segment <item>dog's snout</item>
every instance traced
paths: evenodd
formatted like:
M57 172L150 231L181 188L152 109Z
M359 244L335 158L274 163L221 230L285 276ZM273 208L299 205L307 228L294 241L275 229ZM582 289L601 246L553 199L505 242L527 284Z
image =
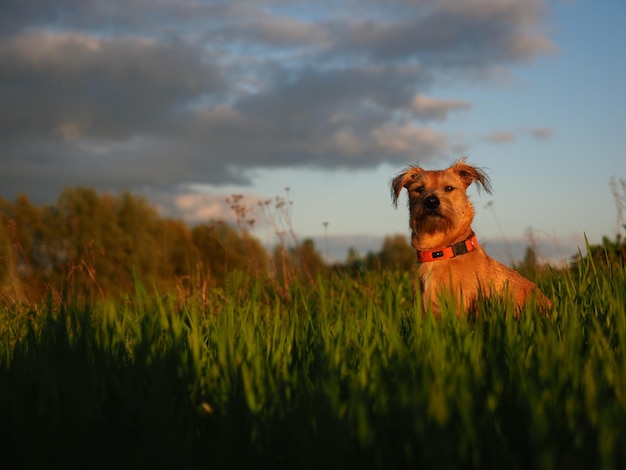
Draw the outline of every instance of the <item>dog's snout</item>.
M440 205L440 201L438 197L434 195L430 195L424 199L424 203L423 203L426 209L432 210L436 210Z

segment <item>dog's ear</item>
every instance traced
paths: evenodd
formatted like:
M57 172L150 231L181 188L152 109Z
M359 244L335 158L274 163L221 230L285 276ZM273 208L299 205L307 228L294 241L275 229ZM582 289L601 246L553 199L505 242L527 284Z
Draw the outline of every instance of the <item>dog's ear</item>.
M482 169L466 163L466 158L465 157L456 161L451 167L461 178L464 182L466 188L475 181L480 192L481 186L487 193L491 194L492 190L491 183L489 178Z
M392 180L391 185L391 193L393 205L395 207L397 207L397 201L399 196L402 189L407 187L420 174L425 170L417 166L411 166L399 174Z

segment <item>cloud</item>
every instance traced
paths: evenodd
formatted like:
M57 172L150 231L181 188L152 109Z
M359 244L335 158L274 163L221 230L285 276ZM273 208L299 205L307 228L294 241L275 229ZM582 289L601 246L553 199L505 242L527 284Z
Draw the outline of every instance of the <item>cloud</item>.
M401 154L408 155L412 161L419 158L428 160L433 158L441 150L449 148L447 138L443 134L424 128L420 128L408 126L401 127L391 127L380 129L376 129L372 132L372 136L382 151L386 151L392 154Z
M537 140L542 141L550 139L554 135L554 131L549 128L533 128L529 129L523 129L516 133L509 131L500 130L491 132L491 133L483 137L483 140L490 143L498 144L502 144L514 142L518 137L518 135L529 136Z
M5 0L0 29L0 195L11 198L18 192L27 192L36 200L52 200L63 186L81 183L101 188L164 188L193 183L246 184L257 168L312 166L324 168L373 167L382 163L433 160L463 146L448 135L425 126L431 122L443 123L452 112L471 110L471 103L460 99L429 97L435 83L441 78L463 83L512 65L524 64L555 49L543 24L549 11L543 0L394 1L392 9L373 0L305 3L258 0L199 2L188 0L137 0L130 2L96 0L44 2L35 9L20 0ZM547 135L536 130L532 135L541 139Z
M456 68L486 67L509 62L526 62L533 59L537 54L553 52L556 48L541 30L541 19L548 12L544 1L485 0L461 1L422 1L420 7L416 8L409 2L400 2L396 4L397 17L350 22L340 35L342 48L350 52L365 54L378 60L389 61L416 59L429 65Z
M554 133L554 130L549 128L534 128L536 129L531 129L529 132L532 137L538 140L547 140L553 137Z
M412 105L412 110L414 111L416 119L424 121L434 120L439 121L443 121L446 119L449 112L459 110L466 110L471 108L471 104L465 101L457 100L444 100L432 98L422 95L418 95L413 98Z
M150 200L155 201L156 208L162 216L172 218L181 218L190 223L207 223L211 221L218 220L234 223L236 222L234 213L230 208L224 195L200 192L187 188L183 188L173 194L169 192L159 192L152 191L148 193Z
M101 39L93 34L37 31L26 31L0 43L0 78L5 86L0 94L3 104L0 108L0 134L23 135L26 139L59 133L71 142L83 137L104 140L123 140L144 132L155 133L170 114L193 99L214 91L219 87L219 72L217 67L202 62L201 50L173 42L156 41L148 38L127 36Z
M264 11L260 12L256 10L250 9L250 16L247 22L243 22L242 26L239 30L240 38L245 38L249 42L262 45L265 47L284 47L293 48L295 44L304 47L326 44L330 40L323 26L307 21L275 14Z
M498 144L509 143L515 140L517 136L513 133L508 131L495 131L484 137L485 141L492 143Z

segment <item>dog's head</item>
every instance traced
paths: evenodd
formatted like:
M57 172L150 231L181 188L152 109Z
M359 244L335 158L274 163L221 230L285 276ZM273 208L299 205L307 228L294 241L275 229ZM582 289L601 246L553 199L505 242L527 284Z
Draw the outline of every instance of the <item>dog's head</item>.
M410 166L392 180L391 187L393 204L397 207L397 201L403 188L406 188L409 196L410 227L412 231L412 244L417 250L432 249L459 241L458 237L471 230L470 225L474 216L474 210L465 190L473 183L491 193L491 185L488 177L481 169L466 163L466 159L462 158L445 170L428 171L418 166Z

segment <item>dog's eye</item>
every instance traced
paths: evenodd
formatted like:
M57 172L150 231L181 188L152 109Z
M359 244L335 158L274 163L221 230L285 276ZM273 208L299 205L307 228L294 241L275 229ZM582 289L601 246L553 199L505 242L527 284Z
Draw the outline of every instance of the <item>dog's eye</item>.
M450 192L454 190L455 188L451 186L447 186L443 189L447 192Z
M424 192L425 188L422 186L415 188L414 191L415 193L420 194L423 192Z

